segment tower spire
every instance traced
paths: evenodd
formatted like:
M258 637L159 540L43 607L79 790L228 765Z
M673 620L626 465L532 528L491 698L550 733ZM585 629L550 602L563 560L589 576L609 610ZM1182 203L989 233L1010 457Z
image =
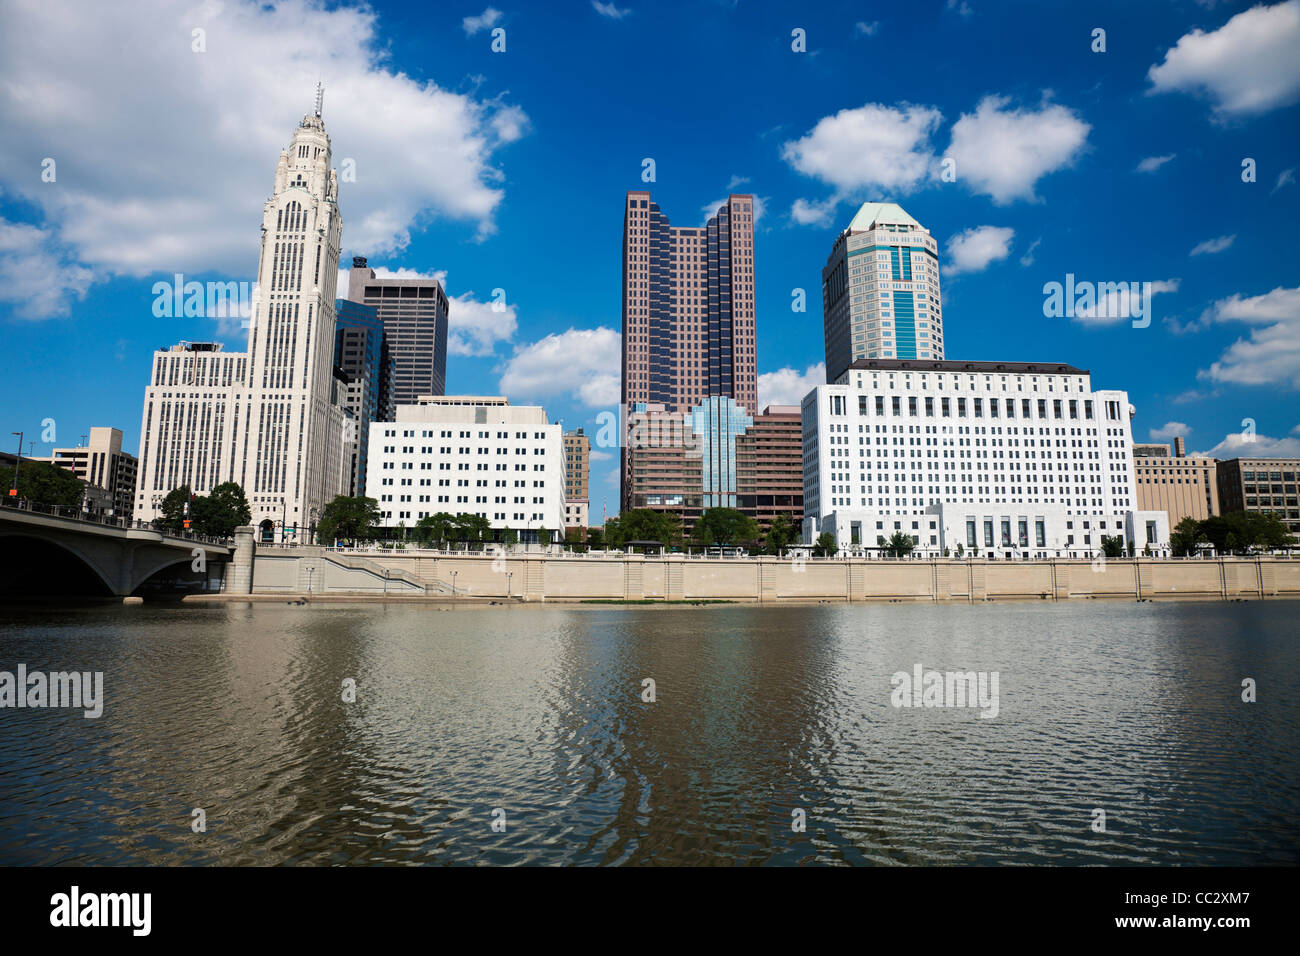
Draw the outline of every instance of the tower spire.
M315 98L315 117L321 117L323 104L323 87L322 82L318 81Z

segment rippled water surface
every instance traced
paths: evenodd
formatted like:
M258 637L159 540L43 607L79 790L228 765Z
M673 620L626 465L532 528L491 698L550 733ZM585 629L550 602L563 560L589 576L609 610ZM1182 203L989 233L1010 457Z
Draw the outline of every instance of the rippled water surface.
M522 607L447 610L398 605L5 608L0 626L0 670L103 670L107 705L98 721L69 710L0 709L0 863L165 864L625 864L1300 863L1300 603L1151 604L1091 603L668 608ZM972 708L894 708L890 675L923 668L998 673L999 713L987 720ZM1258 703L1241 702L1242 679L1258 681ZM206 810L207 833L191 832L193 808ZM1095 807L1106 811L1106 833L1092 830ZM346 678L356 681L356 702L342 700ZM806 833L792 830L796 809L806 812ZM642 701L646 678L654 680L655 702ZM491 828L497 808L504 813L505 833Z

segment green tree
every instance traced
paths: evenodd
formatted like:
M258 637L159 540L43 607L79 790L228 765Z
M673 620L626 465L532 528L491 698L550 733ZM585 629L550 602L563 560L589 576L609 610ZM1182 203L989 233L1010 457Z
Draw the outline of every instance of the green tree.
M434 543L440 546L444 545L452 534L455 524L455 517L449 513L439 512L420 518L415 525L417 539L422 543Z
M1193 555L1197 552L1197 547L1200 542L1207 540L1205 533L1199 521L1190 517L1185 517L1178 524L1170 536L1171 549L1174 555L1179 557Z
M465 541L469 544L483 544L490 532L490 520L480 515L472 513L463 513L454 516L454 533L457 540Z
M319 540L331 545L335 540L366 540L375 537L381 517L377 499L361 496L354 497L339 495L326 505L321 515L317 530Z
M633 509L607 520L603 537L608 546L621 549L628 541L657 541L667 546L672 546L680 542L682 537L680 514L673 512L663 512L653 509Z
M193 497L192 491L188 485L182 485L168 493L160 504L159 509L160 518L155 519L155 523L163 530L174 533L178 533L184 530L184 523L187 513L187 508L191 502Z
M587 537L587 544L592 549L603 549L605 545L605 529L601 527L588 528Z
M234 482L225 482L214 487L209 495L193 499L190 507L191 529L199 533L216 537L232 537L236 527L248 525L251 520L251 512L241 486Z
M1107 558L1123 558L1125 550L1124 540L1122 536L1118 535L1111 536L1107 535L1101 535L1101 543L1103 555Z
M894 557L906 557L912 552L915 546L911 536L902 531L896 531L888 540L885 545L885 553Z
M956 555L959 559L963 557L965 552L965 549L963 544L959 542L956 551Z
M537 533L538 542L542 547L546 547L550 545L552 538L552 534L550 530L543 526L538 528Z
M759 530L757 523L753 519L736 509L721 507L707 509L695 523L692 535L696 541L703 545L727 546L751 541L758 537Z
M772 521L765 536L765 542L768 553L774 555L780 555L782 551L797 539L798 533L788 515L780 514Z
M505 528L502 534L502 541L504 545L511 548L518 544L518 534L516 530L511 528Z
M816 540L814 551L814 556L825 556L834 555L838 550L838 546L834 534L826 530L820 534Z
M81 508L86 483L65 468L48 463L23 460L19 465L17 480L17 497L38 504L74 509ZM0 469L0 493L6 494L15 487L13 481L13 468Z

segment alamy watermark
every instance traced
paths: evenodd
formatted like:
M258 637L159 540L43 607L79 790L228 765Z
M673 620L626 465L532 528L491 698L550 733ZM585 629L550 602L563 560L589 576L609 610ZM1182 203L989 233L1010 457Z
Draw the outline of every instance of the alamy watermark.
M25 664L18 664L16 672L0 671L0 708L63 708L82 709L85 719L97 719L102 715L104 703L103 688L103 672L46 672L34 671L29 673Z
M1155 291L1153 282L1106 282L1076 281L1073 273L1067 273L1064 284L1053 280L1045 284L1042 289L1044 296L1043 315L1049 318L1078 318L1104 321L1108 320L1131 319L1133 328L1147 328L1151 321L1151 301Z
M995 719L999 712L999 672L965 672L925 670L921 663L916 663L911 672L899 671L892 674L890 701L894 708L915 707L919 708L958 707L980 708L979 718Z

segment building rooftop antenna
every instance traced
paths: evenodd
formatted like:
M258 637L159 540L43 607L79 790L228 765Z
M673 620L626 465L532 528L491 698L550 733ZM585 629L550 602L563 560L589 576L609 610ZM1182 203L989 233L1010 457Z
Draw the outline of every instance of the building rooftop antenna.
M321 117L323 105L323 85L319 80L316 87L315 104L315 117Z

